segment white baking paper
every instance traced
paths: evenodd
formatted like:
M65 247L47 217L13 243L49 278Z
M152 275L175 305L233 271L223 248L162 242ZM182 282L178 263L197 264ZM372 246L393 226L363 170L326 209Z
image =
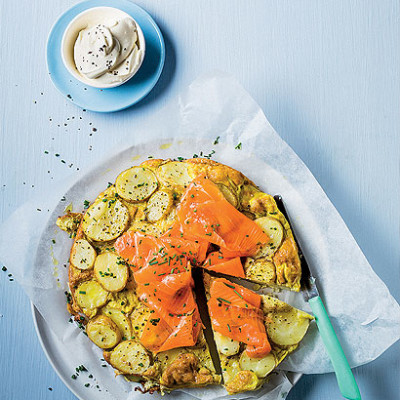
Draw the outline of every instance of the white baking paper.
M179 97L139 130L135 126L135 138L131 132L127 132L125 146L110 153L110 158L101 160L89 171L75 175L19 208L2 226L0 232L0 261L7 266L29 296L57 338L67 365L85 365L104 389L100 394L93 387L92 398L144 399L142 394L132 390L134 384L128 383L121 377L115 378L111 368L101 367L101 353L75 325L68 323L69 316L66 310L64 293L67 289L67 262L72 241L55 226L56 218L63 214L66 206L72 204L74 211L82 211L84 199L92 200L107 186L107 182L114 181L119 172L148 158L188 157L212 154L212 158L240 170L269 194L282 194L303 251L317 279L317 284L341 343L352 367L364 364L376 358L400 337L400 308L384 284L374 272L338 213L306 166L272 128L261 109L235 79L222 73L216 72L196 79ZM280 366L281 370L303 373L325 373L334 370L313 322L305 338L296 351ZM237 399L261 398L268 400L285 398L292 385L293 375L280 371L259 391L229 397ZM174 391L174 398L222 399L228 397L222 387ZM278 296L295 306L311 311L301 295L284 291ZM155 142L146 142L147 132L160 139ZM219 144L213 143L219 135ZM240 142L242 149L235 149Z

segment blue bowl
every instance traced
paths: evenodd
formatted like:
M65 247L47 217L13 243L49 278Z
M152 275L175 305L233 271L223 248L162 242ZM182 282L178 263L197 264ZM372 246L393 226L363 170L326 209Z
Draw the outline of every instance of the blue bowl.
M127 108L140 101L150 92L157 82L161 74L165 60L165 46L163 37L158 27L150 15L137 5L127 0L88 0L74 6L65 12L55 23L50 33L47 44L47 64L49 75L57 89L66 97L76 105L88 110L99 112L113 112ZM81 82L71 75L63 63L61 55L61 45L64 32L72 19L82 12L90 8L100 6L109 6L120 9L133 17L142 29L146 43L146 51L144 60L138 72L124 84L114 88L100 89L91 87Z

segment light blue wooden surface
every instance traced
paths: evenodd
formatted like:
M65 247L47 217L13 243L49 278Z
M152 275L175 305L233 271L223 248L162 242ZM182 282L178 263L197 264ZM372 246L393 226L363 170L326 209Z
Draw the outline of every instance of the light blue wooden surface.
M400 298L399 204L400 192L399 156L400 146L400 15L399 1L269 1L191 1L140 0L136 2L152 14L165 36L167 48L166 67L159 83L150 95L135 107L113 115L103 115L84 112L59 95L47 76L44 53L47 34L58 15L76 2L71 0L33 1L25 0L17 1L5 0L1 2L0 89L1 93L0 172L0 221L37 190L45 190L48 183L68 176L75 168L88 166L106 154L126 132L131 132L132 143L136 141L135 128L171 99L198 75L216 68L230 72L238 78L258 102L274 127L310 168L344 219L375 270L399 302ZM35 334L28 299L15 282L10 282L7 273L0 271L0 399L74 399L47 362ZM400 346L398 342L374 362L356 369L355 373L364 399L399 400ZM340 399L333 374L320 376L305 376L289 395L289 399Z

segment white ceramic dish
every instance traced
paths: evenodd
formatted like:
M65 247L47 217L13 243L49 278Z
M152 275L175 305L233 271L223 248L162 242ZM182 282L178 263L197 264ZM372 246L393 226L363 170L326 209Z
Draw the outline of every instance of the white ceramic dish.
M113 394L111 388L114 384L122 390L127 390L128 383L121 380L115 379L110 368L98 368L99 371L95 372L93 362L99 367L101 366L97 359L102 356L93 352L88 341L66 345L57 338L65 335L71 338L78 338L70 334L71 330L76 331L76 326L67 323L67 316L64 291L60 289L49 291L46 295L57 313L52 322L59 321L58 325L59 337L54 333L48 324L33 305L32 312L37 334L46 355L54 369L68 388L80 399L107 400ZM151 142L133 146L115 154L82 176L70 188L66 187L64 192L66 201L59 201L54 210L41 237L38 249L48 249L49 237L55 238L54 255L58 260L68 260L70 241L64 233L54 228L56 218L64 212L66 204L72 201L75 206L79 206L86 199L93 199L104 186L104 182L113 181L119 172L131 166L134 158L136 165L145 160L148 154L152 154L157 158L172 158L178 154L189 159L194 151L199 152L200 148L207 153L211 151L211 141L207 139L199 140L185 138L172 145L170 140ZM83 384L87 381L70 379L78 363L82 362L82 354L86 351L84 364L85 364L101 384L103 380L108 378L110 393L100 392L92 387L85 388ZM275 180L280 193L286 193L287 183L279 173L263 163L257 166L265 171L271 185ZM242 160L243 156L236 155L235 159L228 158L219 160L242 170L245 174L252 176L250 166L246 167L247 162ZM49 267L53 269L52 262L47 253L38 251L34 264L44 266L50 263ZM286 373L288 379L294 384L299 380L302 374L298 373ZM59 278L66 282L67 269L59 269Z
M61 55L64 65L71 74L78 80L83 83L92 87L103 89L112 88L122 85L131 79L139 70L144 60L146 48L145 39L142 29L134 18L120 9L112 7L92 7L78 14L68 25L62 38L61 47ZM79 73L76 67L74 59L74 45L80 31L84 29L88 26L88 23L95 24L101 21L109 19L111 15L116 18L129 18L135 23L137 31L139 44L142 54L140 61L135 69L121 81L108 84L101 82L99 82L95 79L89 79Z
M36 308L32 302L31 305L31 310L35 328L41 346L49 362L61 380L76 397L80 400L109 400L110 396L103 391L95 390L92 388L86 388L80 379L79 381L71 379L71 375L74 371L77 365L70 365L65 361L69 358L65 356L65 349L62 345L59 340L49 327L44 319Z

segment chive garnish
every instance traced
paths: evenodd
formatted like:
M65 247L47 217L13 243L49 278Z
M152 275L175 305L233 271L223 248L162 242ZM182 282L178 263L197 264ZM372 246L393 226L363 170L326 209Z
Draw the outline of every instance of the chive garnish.
M218 297L217 300L221 302L225 302L229 304L231 304L231 301L225 299L220 297Z

